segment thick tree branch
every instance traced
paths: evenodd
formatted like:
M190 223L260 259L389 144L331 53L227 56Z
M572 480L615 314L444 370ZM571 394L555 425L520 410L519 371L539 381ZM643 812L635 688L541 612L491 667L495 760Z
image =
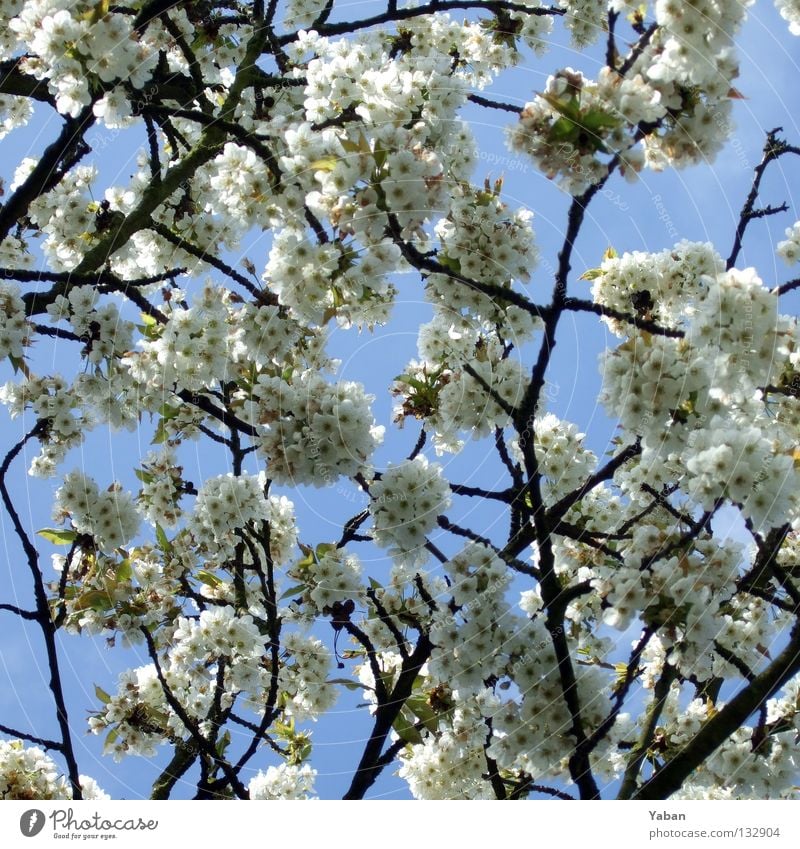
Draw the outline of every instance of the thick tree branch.
M635 793L630 797L636 799L665 799L678 790L686 779L738 728L791 678L800 671L800 623L796 622L792 629L787 645L767 668L746 685L717 713L708 720L694 737Z
M65 174L89 148L82 139L95 120L91 103L81 111L76 118L67 117L56 140L47 147L29 175L0 208L0 240L6 237L20 219L26 215L31 203L40 196L56 186Z
M433 646L426 634L421 634L414 650L408 658L403 662L397 682L385 702L378 704L372 732L364 750L350 787L343 798L347 800L362 799L368 790L372 786L387 763L381 756L386 739L403 706L411 694L414 682L422 666L429 658Z

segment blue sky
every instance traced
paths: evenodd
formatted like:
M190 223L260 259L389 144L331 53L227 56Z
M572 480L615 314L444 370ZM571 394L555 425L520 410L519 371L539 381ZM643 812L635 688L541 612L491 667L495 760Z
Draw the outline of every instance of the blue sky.
M596 266L609 244L619 250L660 250L681 239L713 241L725 257L754 166L759 159L766 129L781 125L788 140L799 143L797 82L800 39L792 39L771 3L760 1L750 13L741 42L742 74L736 86L746 98L734 103L735 128L731 142L713 165L662 174L645 173L633 187L617 176L591 205L574 257L570 293L586 296L590 285L577 279L583 270ZM418 435L414 422L401 431L391 425L390 381L416 353L416 327L431 314L415 275L404 275L397 280L399 295L390 325L373 333L333 330L329 350L342 360L339 378L362 381L376 397L375 417L387 426L387 439L375 458L378 466L406 455ZM133 798L147 792L157 770L143 759L131 758L120 764L100 756L101 739L82 734L85 715L95 706L94 683L113 692L119 670L146 662L139 652L107 651L104 638L61 639L63 665L80 766L115 798ZM551 269L560 246L569 199L547 179L509 154L502 141L506 114L471 107L468 111L482 151L474 180L505 174L504 199L509 205L531 207L543 261L529 288L536 300L547 301L552 285ZM548 390L552 412L579 425L596 454L607 452L615 426L595 400L600 381L596 357L613 339L593 316L580 315L562 320ZM55 729L38 631L3 613L0 635L0 721L50 737ZM359 693L343 692L333 713L313 727L318 794L338 798L348 784L370 724ZM787 202L792 212L752 224L739 265L756 265L765 281L777 284L791 275L771 247L800 214L796 187L799 164L784 159L772 166L762 190L762 202ZM343 521L364 507L364 498L347 484L320 491L309 487L276 490L294 500L303 542L329 542L339 537ZM77 466L96 476L102 486L116 478L135 487L131 468L149 448L150 432L145 428L135 435L94 432L64 465L64 472ZM503 76L486 94L519 103L543 88L547 75L567 64L594 76L597 58L562 47ZM10 480L29 529L51 525L50 505L57 480L43 482L26 477L24 461L14 467ZM55 134L58 121L40 114L32 124L3 141L2 175L7 181L23 155L37 155ZM443 458L448 476L454 481L490 486L501 480L497 465L483 444L468 444L460 456ZM114 137L94 158L101 171L100 186L125 183L133 168L141 132ZM0 600L24 605L30 594L17 543L6 520L2 525L4 557L0 557ZM189 480L228 470L228 462L217 446L206 442L184 450ZM42 342L36 354L36 369L47 372L57 367L65 349ZM366 573L379 578L388 571L388 562L371 546L359 546ZM408 797L390 768L374 788L372 796ZM10 445L20 437L19 423L0 410L0 444ZM243 251L260 269L266 261L269 239L263 234ZM455 507L451 514L467 521L473 509L476 524L487 527L487 507L469 502L461 515ZM718 525L720 532L741 533L731 510ZM333 632L325 625L317 632L332 646ZM0 364L0 383L12 377L9 365ZM383 3L361 3L356 11L364 14L369 7L383 8ZM786 302L785 309L796 311L797 298ZM672 228L660 218L666 209Z

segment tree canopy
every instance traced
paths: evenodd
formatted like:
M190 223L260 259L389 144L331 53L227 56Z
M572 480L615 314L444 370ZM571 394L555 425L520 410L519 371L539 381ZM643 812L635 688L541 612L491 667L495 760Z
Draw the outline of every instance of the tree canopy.
M113 760L151 759L140 796L260 799L316 797L318 728L352 743L339 796L364 799L382 776L396 773L415 798L781 798L797 794L800 709L800 346L791 304L800 281L744 266L744 247L754 221L786 219L774 249L788 267L800 260L800 225L787 202L761 200L764 176L800 155L791 135L766 126L760 161L744 175L730 247L685 239L648 251L617 243L586 266L575 251L599 196L623 205L627 182L672 169L708 167L730 138L740 93L737 38L751 3L738 0L557 0L436 0L237 2L6 0L0 4L0 135L8 152L0 218L0 399L7 410L0 474L10 584L0 594L0 615L27 634L48 695L48 718L0 717L0 794L4 798L105 798L75 739L89 728ZM605 343L600 361L582 362L577 384L614 424L613 438L598 450L586 422L561 418L548 391L564 324L581 320ZM336 349L341 337L390 338L394 306L414 301L415 350L380 387L348 378ZM116 681L88 681L82 694L64 685L67 644L104 640ZM535 176L559 189L562 207L516 203L508 185ZM318 491L340 528L298 521L301 503ZM800 2L777 0L784 43L800 34ZM504 126L507 155L486 157L481 120ZM28 470L52 500L46 525L26 498ZM555 249L536 235L542 215L561 216ZM115 448L113 468L92 457L99 436ZM542 83L514 74L535 65Z

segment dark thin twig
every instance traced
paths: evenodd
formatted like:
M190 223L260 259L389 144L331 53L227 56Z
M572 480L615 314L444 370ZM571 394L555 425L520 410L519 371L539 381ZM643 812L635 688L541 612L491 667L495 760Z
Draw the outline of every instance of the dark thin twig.
M440 274L501 303L508 303L519 307L537 318L544 319L549 315L549 311L533 302L524 295L511 288L470 278L440 263L432 256L421 252L414 245L402 237L402 230L396 216L390 212L387 215L388 228L404 259L414 268L422 272Z
M588 477L582 485L572 492L562 498L547 511L547 515L550 520L562 517L573 506L583 499L587 494L601 483L611 479L618 470L628 462L641 454L641 444L638 437L635 442L625 447L602 467Z
M229 716L230 721L243 727L255 733L259 738L263 740L275 751L285 757L288 755L288 751L280 746L267 734L261 731L257 725L235 714L231 713Z
M198 259L217 269L244 288L260 302L269 296L268 292L262 291L244 276L220 259L180 237L175 235L164 225L153 221L149 227L160 236L175 246Z
M520 466L511 460L505 440L502 428L497 427L495 430L495 446L501 460L508 471L514 483L515 490L520 490L524 484L524 480Z
M788 293L800 287L800 278L795 278L777 287L775 291L779 295L783 295Z
M715 639L713 642L715 652L728 663L736 668L746 681L751 682L756 679L756 675L744 661L733 652L721 644Z
M463 370L473 378L492 399L509 417L513 418L515 414L515 410L513 406L506 401L467 361L462 364Z
M663 710L673 682L677 674L675 668L665 663L661 674L654 687L652 700L646 710L644 726L638 739L630 753L619 792L617 798L621 800L630 799L636 790L639 773L651 745Z
M616 23L619 17L619 13L613 9L609 9L607 16L607 33L606 54L605 61L607 66L611 69L616 69L617 53L615 38L615 29Z
M62 328L43 325L39 324L34 324L34 330L41 335L62 339L70 341L85 342L84 338L73 332Z
M777 135L783 130L780 126L767 132L767 136L763 149L762 158L759 163L754 169L752 185L740 213L731 251L726 263L726 268L730 269L735 265L742 248L743 238L750 221L771 213L767 211L770 207L763 211L755 211L755 204L759 194L762 179L770 163L788 153L800 155L800 148L789 145ZM779 212L779 207L774 209Z
M335 546L342 549L348 542L359 538L358 530L361 526L369 517L369 510L363 510L345 522L342 536Z
M150 658L153 663L162 691L167 702L186 728L201 753L217 766L222 771L231 787L238 797L242 799L249 799L249 793L239 778L236 770L219 756L200 731L197 722L191 718L181 703L172 691L164 675L153 638L146 626L141 626L139 630L144 636Z
M477 94L473 93L468 96L468 100L479 105L486 107L500 110L516 114L520 114L522 110L522 106L517 106L513 104L484 97Z
M510 503L516 494L515 490L511 489L505 490L500 492L487 490L479 487L451 483L450 486L451 491L456 494L471 497L476 497L484 499L500 501L504 503Z
M384 701L379 700L375 713L375 719L372 732L366 745L350 786L343 798L350 800L363 798L386 765L382 752L385 742L396 719L413 690L413 686L420 669L430 656L432 645L427 635L421 634L414 650L408 658L403 661L398 679L392 691Z
M151 174L151 178L154 183L160 183L162 168L160 158L158 137L154 121L150 115L145 114L143 117L146 129L149 152L149 165Z
M468 528L463 527L450 521L446 516L441 515L437 517L437 524L443 529L457 536L468 539L493 550L497 550L493 543L487 538Z
M564 309L575 311L591 312L595 314L631 324L634 328L658 335L674 338L682 338L686 335L683 330L666 327L655 322L599 304L579 298L569 297L564 300Z
M407 458L409 460L415 459L423 449L426 443L427 437L427 432L423 426L420 432L419 436L415 445L411 452Z
M639 663L643 653L655 632L655 628L649 626L644 629L641 637L633 649L626 667L624 679L615 687L612 709L585 743L585 748L588 754L595 749L606 737L611 730L624 704L634 680L639 674Z
M337 620L337 624L345 630L359 643L362 645L366 652L375 683L374 688L379 703L384 703L388 696L385 684L378 660L378 653L370 637L358 626L354 623L348 620Z
M0 723L0 732L9 736L30 742L41 746L46 749L59 752L63 751L63 747L62 743L26 733Z
M40 617L38 613L34 611L25 610L14 605L5 603L0 603L0 611L4 611L12 613L24 619L32 621L39 621Z
M66 761L69 779L74 800L80 800L82 796L77 760L74 752L55 639L56 629L52 621L44 582L39 566L39 555L25 530L6 485L6 476L12 463L29 440L40 435L44 426L40 420L25 436L10 449L0 465L0 496L23 550L28 568L31 574L39 626L44 640L50 677L49 687L53 696L61 740L59 750Z
M516 800L531 792L534 792L564 800L575 801L574 797L564 791L544 785L536 783L531 779L524 779L515 785L514 789L508 796L508 800Z
M639 40L629 55L623 63L616 71L620 76L624 76L630 70L646 48L658 28L658 24L653 23L642 34Z
M397 627L393 619L377 596L376 592L373 588L369 588L366 592L367 596L374 605L380 619L390 632L395 641L399 653L404 660L408 657L408 652L406 646L406 639Z
M397 8L396 2L390 2L386 11L361 20L327 23L316 28L320 35L327 36L341 35L390 23L395 23L435 13L456 10L466 10L519 12L529 15L558 17L566 14L563 9L555 7L533 7L504 0L446 0L431 0L431 2L416 6ZM287 45L297 40L299 33L291 33L277 37L276 42L280 45Z
M669 557L674 553L690 544L702 534L708 531L712 519L723 503L720 498L711 510L705 511L698 522L687 532L644 559L639 568L642 571L648 570L658 561Z

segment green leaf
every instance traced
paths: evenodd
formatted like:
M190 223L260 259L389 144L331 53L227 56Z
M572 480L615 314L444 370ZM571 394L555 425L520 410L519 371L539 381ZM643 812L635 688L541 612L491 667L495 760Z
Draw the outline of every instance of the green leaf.
M224 583L219 577L206 570L198 570L196 574L197 579L204 584L213 588L218 587Z
M422 736L419 730L415 726L416 720L411 712L404 706L393 724L393 728L403 742L414 744L422 743Z
M119 733L119 728L120 727L116 726L110 730L105 739L104 744L104 751L109 750L118 737L120 732Z
M217 743L216 750L219 757L224 757L225 752L227 748L231 741L231 737L230 732L226 730L219 739Z
M376 147L373 156L377 170L380 171L384 166L386 162L388 153L385 149Z
M20 371L29 379L31 375L27 365L23 357L18 357L9 353L8 358L13 368L15 374Z
M317 560L320 560L324 555L332 550L336 550L336 545L332 543L321 543L317 545L315 552Z
M52 543L58 545L69 545L77 539L78 535L75 530L67 529L62 529L43 528L36 533Z
M97 684L94 688L96 697L98 698L101 703L106 704L110 703L112 697Z
M180 411L180 407L175 407L167 403L161 405L158 411L162 418L169 420L176 417Z
M163 528L157 523L155 527L156 534L156 538L159 548L166 554L171 554L173 548L171 543L167 537Z
M460 260L452 258L446 255L439 255L437 259L440 265L455 273L460 273L461 271Z
M142 482L146 484L151 484L155 479L154 475L142 469L134 469L134 473L138 479Z
M314 565L315 561L314 550L309 546L305 545L302 543L297 543L304 555L303 559L297 562L296 567L300 569L306 569Z
M578 126L571 120L565 117L559 117L551 127L548 133L551 142L564 142L576 140L579 130Z
M428 703L427 698L424 694L416 694L409 697L406 702L406 706L425 726L428 730L433 731L438 730L438 720L435 713Z
M396 381L405 383L419 392L426 392L429 388L425 383L407 374L402 374L395 377Z
M110 4L109 0L100 0L94 4L92 8L80 15L81 20L90 24L95 24L104 18L108 13Z
M154 435L151 444L161 444L167 441L168 435L164 419L161 419L158 424Z
M359 682L350 679L340 678L332 678L334 679L329 679L325 682L326 684L339 685L343 686L352 691L366 689L372 689Z
M616 116L597 108L593 108L580 117L577 122L581 124L585 129L598 134L607 129L613 129L619 126L620 121Z
M308 165L312 170L329 171L334 170L338 163L338 158L331 156L325 157L313 161Z
M280 601L290 597L299 595L306 591L308 585L304 584L297 584L287 589L278 599Z
M349 153L370 153L372 152L368 141L363 132L359 132L359 137L357 141L345 138L339 140L344 150Z
M116 566L115 576L118 582L129 582L133 576L133 572L130 560L129 558L125 558Z
M563 101L552 95L547 93L541 93L540 97L548 103L552 108L571 121L575 123L580 123L580 104L578 99L574 96L567 101Z
M107 592L99 590L90 590L81 594L74 603L74 611L81 611L90 609L101 612L111 609L113 606L113 600Z

